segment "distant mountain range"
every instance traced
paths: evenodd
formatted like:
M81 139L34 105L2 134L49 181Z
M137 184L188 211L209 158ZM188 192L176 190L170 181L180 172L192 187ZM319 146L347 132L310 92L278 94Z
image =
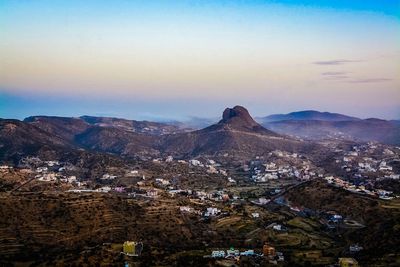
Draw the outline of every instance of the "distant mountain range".
M225 109L221 120L217 123L203 129L191 132L165 136L163 142L163 151L169 154L173 154L191 156L206 154L211 155L222 155L226 154L231 155L262 155L273 150L278 149L289 151L296 151L308 149L310 144L298 141L278 134L265 128L255 121L244 107L238 106Z
M267 116L258 120L262 123L256 122L245 108L240 106L224 109L222 118L219 122L199 130L192 130L182 126L163 123L130 120L114 118L83 116L78 118L43 116L28 117L24 121L0 119L0 159L16 159L28 155L60 155L68 151L87 151L111 153L129 157L149 157L171 155L178 158L187 158L203 155L245 157L263 155L273 150L308 153L312 151L317 152L323 148L313 141L327 139L338 139L358 141L378 141L383 143L400 145L400 125L398 121L389 121L377 119L368 119L364 120L339 114L313 111L296 112L288 114Z
M258 118L258 120L262 123L272 122L276 121L295 120L308 120L331 121L355 121L362 120L358 118L345 115L336 113L325 112L321 112L312 110L305 110L307 111L302 111L294 112L286 114L275 114L267 116L262 118Z
M363 141L376 141L388 144L396 145L400 144L400 122L395 120L390 121L378 119L362 119L341 114L325 112L311 111L300 111L287 114L277 114L259 118L258 121L265 127L282 134L285 134L307 139L316 140L335 138Z
M185 129L167 124L111 118L85 116L78 118L35 116L27 118L23 121L13 120L0 120L0 158L16 158L28 155L33 155L51 151L56 154L67 150L82 149L93 151L112 153L130 157L138 156L143 157L151 156L172 155L179 158L187 158L200 155L228 155L236 157L254 155L262 155L276 149L291 151L303 151L310 148L312 144L280 135L263 127L255 121L244 107L236 106L232 108L227 108L223 113L222 119L217 123L203 129L189 132Z

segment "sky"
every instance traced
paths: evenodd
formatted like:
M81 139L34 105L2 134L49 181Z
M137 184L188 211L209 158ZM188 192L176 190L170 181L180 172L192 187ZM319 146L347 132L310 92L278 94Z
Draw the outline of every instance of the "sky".
M116 0L112 1L0 0L0 117L21 119L31 115L79 116L84 115L107 116L152 120L185 119L191 117L217 117L227 106L244 105L255 116L312 109L342 113L363 118L375 117L387 119L400 119L400 0L341 0L212 1L194 1L174 0L156 1Z

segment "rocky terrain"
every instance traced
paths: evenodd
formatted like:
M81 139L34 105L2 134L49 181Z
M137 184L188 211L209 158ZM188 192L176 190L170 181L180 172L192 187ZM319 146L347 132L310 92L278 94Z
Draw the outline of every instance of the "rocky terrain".
M48 117L29 117L22 122L18 121L7 122L14 125L14 130L33 137L32 143L39 144L46 144L44 139L48 140L46 146L55 150L57 145L69 145L71 149L82 148L97 151L113 153L123 156L133 157L138 156L172 155L182 158L203 154L216 155L232 154L238 157L253 155L257 154L261 155L276 149L281 149L291 151L304 151L312 149L315 145L311 143L304 142L285 136L280 135L265 128L255 122L246 109L240 106L228 108L224 111L222 118L218 123L197 131L169 133L161 134L159 133L171 128L167 125L146 123L147 127L157 128L158 134L137 130L134 131L126 125L141 125L145 122L136 122L116 119L88 117L78 118ZM17 137L6 133L6 124L3 120L1 128L4 133L2 137L5 143L14 143ZM18 147L7 147L2 148L4 154L15 154L17 150L28 155L30 151L26 150L21 151ZM33 155L38 152L32 148ZM43 139L34 141L35 137Z
M37 116L23 120L0 120L0 265L10 266L130 266L334 266L341 257L354 258L363 266L396 266L400 263L399 242L400 209L398 183L399 175L400 148L377 142L361 142L351 138L329 138L317 127L313 130L322 137L307 141L276 132L257 123L243 106L224 109L221 121L199 130L189 131L164 124L108 118L87 117L75 118ZM333 114L307 114L294 115L302 125L309 123L310 116L320 124L342 123L346 124L361 123L366 121ZM144 243L143 252L137 258L123 254L123 243L130 240ZM211 256L214 251L229 251L232 247L246 254L226 258ZM272 246L278 252L270 256L262 249L264 245ZM298 132L309 130L300 126ZM328 116L331 121L323 121Z

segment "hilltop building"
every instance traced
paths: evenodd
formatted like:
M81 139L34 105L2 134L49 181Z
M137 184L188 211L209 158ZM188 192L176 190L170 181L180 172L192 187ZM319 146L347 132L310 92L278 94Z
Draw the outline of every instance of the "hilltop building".
M340 267L357 267L359 266L357 261L353 258L339 258L339 263Z
M123 245L123 253L129 256L140 256L141 253L143 249L143 244L142 242L126 241L125 241Z

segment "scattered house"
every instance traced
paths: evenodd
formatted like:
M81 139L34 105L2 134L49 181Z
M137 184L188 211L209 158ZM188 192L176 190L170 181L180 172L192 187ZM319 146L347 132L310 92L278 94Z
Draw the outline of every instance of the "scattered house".
M266 199L265 197L262 197L257 200L255 201L252 201L253 204L260 205L265 205L269 203L270 201L270 199Z
M7 169L12 168L6 165L2 165L1 164L0 169Z
M207 173L211 174L215 174L219 172L218 171L214 166L208 166L208 168Z
M392 191L388 191L379 189L377 191L379 198L386 200L389 200L395 198L392 196L393 192Z
M36 172L40 173L45 172L49 171L48 170L48 168L46 167L38 167L36 170Z
M228 175L226 170L219 170L219 173L225 176L227 176Z
M127 176L132 177L136 177L140 176L139 174L139 170L130 170L132 171L128 171L126 175Z
M282 252L276 252L277 261L279 261L283 262L284 260L284 256Z
M225 252L221 250L222 251L212 251L211 256L213 258L225 258Z
M117 176L108 174L105 174L99 179L104 180L115 180L113 179L117 178Z
M288 207L291 208L289 209L296 212L300 212L301 210L299 207L293 206Z
M78 181L77 180L76 176L70 176L67 178L67 182L69 183L73 183Z
M341 215L337 214L334 214L330 216L329 220L335 223L337 223L343 220L343 217Z
M160 178L158 178L155 180L157 184L164 186L166 186L170 185L170 182L167 180Z
M210 159L209 158L208 163L211 165L215 165L216 163L214 160Z
M393 155L396 154L392 151L386 148L385 148L383 152L383 154L388 155Z
M157 197L158 195L158 191L154 189L151 189L147 191L146 194L148 197Z
M79 193L86 193L99 192L98 190L86 189L69 189L71 190L67 190L66 192Z
M235 248L230 248L230 249L226 251L226 257L233 257L240 256L240 251L238 250L233 249Z
M339 263L340 267L357 267L359 266L357 261L353 258L339 258Z
M362 247L357 244L353 244L355 245L351 245L349 248L349 251L352 253L356 253L364 249L362 248L364 247Z
M219 215L221 212L221 210L217 208L211 207L210 207L204 212L204 216L207 217L213 217Z
M190 165L194 166L198 166L203 167L204 166L199 160L191 159L193 160L189 160Z
M265 228L270 229L271 229L271 228L276 231L287 231L287 228L283 226L280 224L274 223L272 223Z
M275 189L273 189L275 190L271 192L274 194L278 194L282 192L282 190L278 188L277 188Z
M396 180L400 179L400 175L398 174L392 174L387 177L387 178Z
M379 166L379 170L382 171L392 171L393 169L391 166L387 165L386 161L382 161Z
M193 209L191 207L185 206L180 206L180 211L183 212L188 212L188 213L192 212Z
M255 254L254 250L247 250L243 252L240 252L240 255L243 256L251 256L255 255Z
M123 253L128 256L140 256L141 253L143 249L143 244L142 242L126 241L125 241L123 245Z
M236 180L235 180L230 177L228 177L228 182L231 183L236 183Z
M43 175L39 175L35 176L40 181L49 182L58 180L57 179L56 174L54 173L44 173Z
M113 190L118 193L124 193L125 191L125 187L114 187L114 189Z
M99 192L106 193L107 193L111 191L112 189L112 188L108 186L104 186L96 190Z
M351 160L351 158L345 157L343 157L343 162L350 162Z
M45 163L50 167L52 167L56 165L60 165L58 161L46 161Z
M253 218L259 218L260 217L259 213L253 213L251 214Z

